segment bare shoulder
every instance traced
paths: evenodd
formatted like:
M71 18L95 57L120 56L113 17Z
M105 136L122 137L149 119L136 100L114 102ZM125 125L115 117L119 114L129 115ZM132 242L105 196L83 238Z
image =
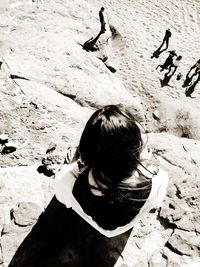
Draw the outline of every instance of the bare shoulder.
M69 175L73 175L74 177L78 177L77 176L79 172L79 170L77 162L75 162L71 164L64 164L62 168L58 173L56 176L56 180L58 181L62 179L62 178L67 176Z

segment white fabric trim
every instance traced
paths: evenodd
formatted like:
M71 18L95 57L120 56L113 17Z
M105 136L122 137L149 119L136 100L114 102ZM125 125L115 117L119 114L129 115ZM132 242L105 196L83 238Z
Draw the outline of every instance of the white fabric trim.
M78 175L78 167L76 161L72 164L68 165L64 165L63 167L56 177L57 181L55 188L55 196L61 203L65 204L67 208L71 208L80 216L93 227L98 231L105 236L110 238L121 234L127 231L133 227L139 220L141 220L142 216L149 212L153 208L157 208L161 206L166 194L167 187L168 183L168 174L163 170L159 168L159 171L157 175L153 177L152 182L152 189L148 199L138 214L131 222L124 226L119 227L114 230L106 230L101 227L93 220L91 216L87 215L82 208L73 195L72 192L74 184Z

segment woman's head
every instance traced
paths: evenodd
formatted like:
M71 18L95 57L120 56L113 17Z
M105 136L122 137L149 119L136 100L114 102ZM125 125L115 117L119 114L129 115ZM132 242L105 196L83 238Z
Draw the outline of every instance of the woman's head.
M79 145L79 151L80 157L85 166L93 167L95 169L102 172L112 180L118 183L123 179L131 175L133 171L137 168L138 162L143 144L140 130L136 122L132 113L126 109L115 105L109 105L97 110L89 119L82 134Z

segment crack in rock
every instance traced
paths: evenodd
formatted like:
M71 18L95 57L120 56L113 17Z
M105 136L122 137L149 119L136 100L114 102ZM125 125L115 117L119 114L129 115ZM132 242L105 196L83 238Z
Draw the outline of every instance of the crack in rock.
M185 255L186 256L191 256L189 254L185 254L180 251L176 248L168 241L167 243L166 241L165 247L166 247L174 253L180 255L181 256Z
M178 228L176 224L171 222L170 222L168 218L165 218L160 215L160 211L159 210L157 217L157 219L164 228L167 229L171 228L173 231Z
M174 186L175 186L177 190L176 189L176 194L177 198L182 199L181 192L179 188L175 183Z

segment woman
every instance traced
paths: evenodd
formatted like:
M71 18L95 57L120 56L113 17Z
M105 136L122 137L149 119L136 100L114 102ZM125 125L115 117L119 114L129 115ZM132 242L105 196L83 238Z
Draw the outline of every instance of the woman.
M118 106L110 105L97 110L87 122L71 164L65 164L57 176L57 182L55 195L30 232L16 252L8 267L61 267L65 266L72 267L83 267L87 266L104 267L112 267L116 264L126 264L126 257L121 256L133 228L142 217L153 208L161 207L166 191L168 178L166 173L158 167L148 164L151 154L147 149L141 133L139 125L130 111Z
M56 197L61 203L65 204L67 208L71 208L77 212L80 216L102 234L108 237L116 236L128 230L133 227L139 214L152 208L157 208L161 203L165 194L167 181L167 174L159 168L152 165L145 165L144 153L146 146L143 141L139 125L136 121L132 113L126 109L115 105L110 105L98 110L89 118L81 137L79 145L75 153L72 164L64 166L58 176L59 181L56 187ZM151 153L146 153L148 158ZM159 186L164 183L164 188ZM154 200L154 206L151 205ZM155 198L157 202L155 205Z
M160 70L161 72L166 69L168 69L169 66L173 64L173 57L177 55L176 54L174 50L173 51L169 51L169 55L166 59L165 61L162 65L158 65L156 68L157 70L159 66L161 69Z
M170 65L169 70L167 74L168 74L171 72L172 66L174 68L173 72L169 75L173 76L180 64L182 57L181 55L179 56L175 59L173 59L173 63Z

